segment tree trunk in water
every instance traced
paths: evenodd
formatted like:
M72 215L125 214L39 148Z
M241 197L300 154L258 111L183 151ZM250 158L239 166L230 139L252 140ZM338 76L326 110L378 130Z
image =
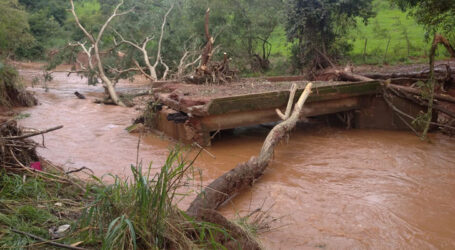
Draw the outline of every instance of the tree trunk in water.
M262 176L264 171L270 162L276 145L294 128L301 115L301 111L304 103L308 97L311 91L312 83L309 83L300 97L290 117L274 127L268 135L264 142L262 149L258 157L252 157L248 162L240 163L233 169L214 180L191 204L187 211L189 215L193 216L197 218L203 216L206 210L215 210L239 191L247 187L252 186L257 179Z
M98 69L100 77L104 84L109 95L109 96L115 104L121 106L125 107L126 106L119 98L115 90L114 85L110 79L106 76L104 70L99 53L98 44L95 44L94 48L95 50L95 54L97 62Z

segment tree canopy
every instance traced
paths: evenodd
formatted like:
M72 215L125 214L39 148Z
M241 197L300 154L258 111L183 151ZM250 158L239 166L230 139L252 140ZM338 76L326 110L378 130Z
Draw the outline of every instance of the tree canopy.
M326 67L345 59L349 60L348 56L353 44L359 45L349 36L361 19L365 22L375 15L373 7L379 4L390 9L389 2L409 11L421 25L425 25L429 34L433 32L443 33L449 40L454 41L455 11L451 0L259 0L125 0L121 10L134 8L132 13L112 20L99 45L101 50L113 48L120 39L116 32L120 33L126 39L140 45L148 36L150 40L145 47L152 61L156 58L163 19L170 6L175 5L165 22L160 58L170 69L170 75L182 75L178 68L182 63L186 65L195 61L206 43L204 28L205 11L210 8L210 30L215 39L213 60L222 60L225 52L239 72L247 75L265 73L281 74L290 73L292 67L296 73L301 72L303 68L317 69ZM70 0L1 0L0 5L0 48L3 54L14 54L17 59L44 59L67 46L69 42L87 42L84 34L75 24L75 20L69 11L70 7ZM75 8L81 23L90 33L96 34L120 0L74 0ZM123 67L132 67L135 59L142 67L147 68L142 52L123 43L114 49L127 55ZM159 78L166 69L164 65L159 63L156 69ZM116 59L105 58L113 63L117 63ZM373 31L374 37L370 37L376 40L377 34ZM389 34L391 30L385 30L384 34ZM369 40L368 46L373 46Z
M305 66L320 68L324 68L330 64L330 60L335 60L345 51L349 49L349 45L343 39L349 28L355 27L356 23L355 17L361 17L365 22L374 15L372 8L372 0L290 0L288 3L286 28L288 39L294 43L293 51L294 59L294 65L297 69L301 69Z
M447 36L452 38L451 40L453 41L455 37L455 4L453 0L391 0L404 10L409 9L412 16L416 18L417 22L424 25L430 33L440 32Z
M15 50L20 47L26 47L30 45L34 40L30 33L30 28L28 24L28 18L27 13L17 0L2 0L0 3L0 57L9 56Z

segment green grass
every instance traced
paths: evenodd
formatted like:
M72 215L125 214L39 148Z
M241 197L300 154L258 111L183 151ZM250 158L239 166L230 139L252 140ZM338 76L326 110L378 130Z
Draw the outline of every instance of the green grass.
M374 9L377 13L376 17L369 19L367 26L359 19L357 22L358 26L348 34L348 40L353 46L352 51L347 54L345 60L357 64L401 64L427 62L428 60L427 56L430 46L431 41L426 38L426 33L423 27L417 23L413 18L396 7L392 6L388 0L374 0ZM283 74L289 66L289 62L285 63L291 55L291 45L286 39L286 33L283 26L279 26L272 34L270 41L272 45L272 50L270 58L272 65L271 71L267 75ZM448 55L444 50L440 50L437 55L437 59L445 59ZM365 38L367 42L366 55L364 59ZM390 42L387 54L385 57L386 47L390 38Z
M63 184L56 182L50 182L40 178L26 177L15 174L9 174L0 169L0 248L6 248L21 249L29 246L33 248L37 242L26 236L19 234L13 233L8 229L12 228L46 238L48 238L48 229L53 226L59 226L65 224L69 224L74 228L77 226L73 216L81 212L85 203L82 202L76 206L73 201L79 199L80 197L72 186ZM77 242L77 239L70 239L66 238L59 242L70 244ZM63 206L55 206L56 202L61 202ZM66 199L70 197L72 201Z
M290 57L291 55L291 45L292 44L287 41L286 32L283 26L278 26L273 32L270 37L269 41L272 45L271 52L271 57L275 57L279 56Z
M358 20L358 27L350 33L350 40L353 45L353 49L350 54L351 60L355 63L371 63L375 64L388 63L395 63L399 62L404 63L421 58L425 60L430 44L425 38L425 31L423 27L417 24L413 18L396 7L390 5L389 1L385 0L376 0L374 3L374 9L377 13L377 16L368 20L368 25L366 25L360 20ZM363 57L365 45L365 39L367 40L366 56L364 61ZM390 41L389 47L386 55L387 44Z

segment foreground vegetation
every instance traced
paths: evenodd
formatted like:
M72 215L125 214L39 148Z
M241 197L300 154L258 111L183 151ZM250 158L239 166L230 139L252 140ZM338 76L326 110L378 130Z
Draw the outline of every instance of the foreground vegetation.
M51 172L56 178L51 175L38 172L28 173L24 170L1 168L0 173L0 248L49 248L50 244L59 243L68 246L98 249L188 249L202 248L223 249L224 247L220 242L220 238L233 240L228 231L221 227L211 223L195 221L176 206L177 201L182 198L182 186L189 182L187 174L191 164L182 160L182 155L178 150L173 150L159 173L152 175L149 167L147 172L139 166L131 166L132 177L124 180L116 176L109 175L102 179L92 176L92 181L84 182L68 176L60 169L51 165L46 165L45 170ZM66 224L71 228L60 235L51 231Z

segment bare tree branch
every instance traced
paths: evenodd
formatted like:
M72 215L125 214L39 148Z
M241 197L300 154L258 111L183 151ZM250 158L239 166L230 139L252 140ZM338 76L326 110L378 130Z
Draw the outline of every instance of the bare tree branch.
M156 60L154 66L155 68L158 64L161 56L161 54L162 41L164 33L164 29L166 22L168 16L174 7L174 4L172 4L168 11L166 13L163 19L163 21L162 23L160 37L158 42L158 46Z
M80 22L75 10L75 8L73 0L70 0L71 6L71 11L76 21L77 25L83 32L92 44L92 46L87 50L84 44L78 43L89 57L89 66L91 70L95 69L93 65L91 60L92 56L91 50L94 49L94 55L96 60L97 68L97 74L101 79L107 92L114 103L121 106L125 106L118 96L115 90L115 85L112 80L107 77L101 60L99 47L99 43L107 27L114 18L118 16L124 15L133 11L133 9L120 13L118 13L119 8L124 4L124 0L121 0L119 4L115 8L112 15L109 17L103 25L96 38L87 31Z
M75 19L76 23L78 26L83 32L86 36L92 43L93 45L95 42L95 40L93 36L84 28L80 22L78 17L75 11L75 8L73 0L70 0L71 6L71 11Z
M153 37L146 37L141 45L125 39L118 31L114 30L114 31L121 40L121 43L125 43L137 49L142 52L143 57L144 61L148 68L150 74L148 74L141 69L140 68L140 72L145 76L151 80L154 81L158 80L156 68L160 62L166 69L163 75L163 80L167 77L169 70L168 65L164 63L161 57L162 42L164 34L164 30L168 16L174 7L173 3L164 16L163 21L161 27L161 31L158 43L157 53L154 65L151 64L147 49L147 46L150 41L153 40ZM135 61L136 66L139 68L139 62Z
M119 8L124 4L124 0L121 0L121 1L116 7L114 10L113 14L109 17L100 30L98 34L98 36L96 40L96 43L97 45L100 41L104 33L106 28L115 17L124 15L129 13L133 11L135 9L133 8L127 11L121 13L117 13Z
M141 73L147 78L153 81L155 81L151 76L144 71L143 70L142 68L136 60L133 60L133 61Z
M160 57L160 62L165 68L165 70L162 77L162 80L166 80L169 70L169 66L167 64L166 65L162 59L162 57Z

